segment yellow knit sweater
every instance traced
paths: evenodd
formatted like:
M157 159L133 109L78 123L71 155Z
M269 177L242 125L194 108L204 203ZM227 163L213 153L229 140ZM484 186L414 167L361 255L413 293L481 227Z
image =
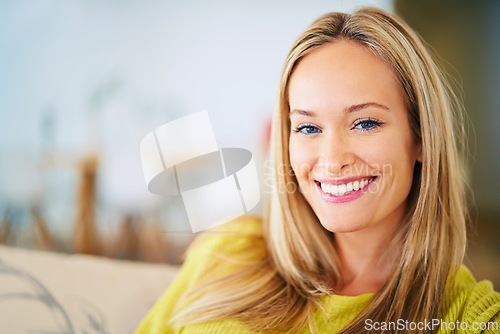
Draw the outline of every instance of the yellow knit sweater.
M201 279L199 274L205 261L215 253L225 248L220 246L234 241L235 233L256 231L259 227L258 220L247 218L220 228L218 233L212 232L194 247L190 251L177 277L144 318L134 333L139 334L153 333L158 334L203 334L208 333L247 334L256 333L244 327L242 322L235 320L223 320L206 322L177 329L172 328L168 323L176 302L185 291ZM480 333L500 333L500 293L494 291L491 282L487 281L476 282L472 275L466 267L462 266L458 273L453 286L448 292L445 298L442 309L442 319L436 319L434 329L438 334L451 333L475 334ZM358 296L352 296L330 295L325 297L322 303L325 313L318 310L315 314L317 333L337 333L354 319L369 303L373 297L373 292ZM401 322L390 324L381 324L370 322L365 322L365 329L384 329L384 326L404 326L405 332L431 325L431 321L419 323L406 323L402 319ZM310 333L309 329L304 329L303 333Z

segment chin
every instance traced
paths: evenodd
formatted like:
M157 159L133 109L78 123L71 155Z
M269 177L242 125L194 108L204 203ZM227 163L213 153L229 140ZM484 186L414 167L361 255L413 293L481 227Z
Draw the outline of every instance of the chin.
M333 220L333 221L329 219L319 219L320 222L323 227L324 228L328 231L334 233L347 233L359 231L363 229L366 227L364 223L358 222L354 222Z

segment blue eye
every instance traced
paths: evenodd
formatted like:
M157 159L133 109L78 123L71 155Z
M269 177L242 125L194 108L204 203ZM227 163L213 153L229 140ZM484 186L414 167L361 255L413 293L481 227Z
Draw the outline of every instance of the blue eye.
M353 128L362 131L371 131L382 126L382 122L369 118L367 119L363 119L356 121Z
M307 124L303 124L305 125L300 125L293 131L304 135L313 135L319 133L320 133L320 129L317 127L313 125Z

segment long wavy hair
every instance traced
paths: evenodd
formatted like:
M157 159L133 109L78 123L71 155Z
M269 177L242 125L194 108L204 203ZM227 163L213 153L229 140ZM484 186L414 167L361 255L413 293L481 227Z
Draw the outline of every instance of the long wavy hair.
M396 16L376 8L363 8L351 14L329 13L317 19L298 38L287 57L282 72L272 126L272 159L274 166L273 190L269 196L268 206L263 221L263 234L254 237L263 247L253 247L256 253L263 249L259 256L243 251L240 268L223 277L214 277L184 294L174 321L177 326L219 319L236 319L245 322L249 328L260 331L271 330L297 332L308 326L313 330L313 313L321 303L321 298L334 292L343 282L342 275L332 233L324 229L300 191L289 191L299 188L289 162L289 140L290 132L288 86L291 75L300 60L322 45L340 40L354 41L365 47L392 67L403 89L410 124L414 137L422 144L422 162L416 163L412 188L409 195L407 218L399 225L400 254L394 265L392 274L368 305L341 333L366 332L365 320L388 322L403 319L415 322L439 318L447 284L451 283L463 260L466 240L465 178L460 149L464 139L461 108L446 79L417 34ZM390 333L401 333L396 329Z

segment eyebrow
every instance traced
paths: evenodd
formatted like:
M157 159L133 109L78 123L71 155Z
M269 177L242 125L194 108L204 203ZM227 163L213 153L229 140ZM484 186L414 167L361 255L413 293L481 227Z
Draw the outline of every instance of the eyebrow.
M353 112L361 110L370 107L374 107L390 111L390 109L386 106L382 104L374 102L366 102L368 103L357 104L344 108L343 112L347 114ZM317 115L313 112L299 109L294 109L292 110L291 110L289 115L291 116L295 114L298 114L306 116L313 117Z

